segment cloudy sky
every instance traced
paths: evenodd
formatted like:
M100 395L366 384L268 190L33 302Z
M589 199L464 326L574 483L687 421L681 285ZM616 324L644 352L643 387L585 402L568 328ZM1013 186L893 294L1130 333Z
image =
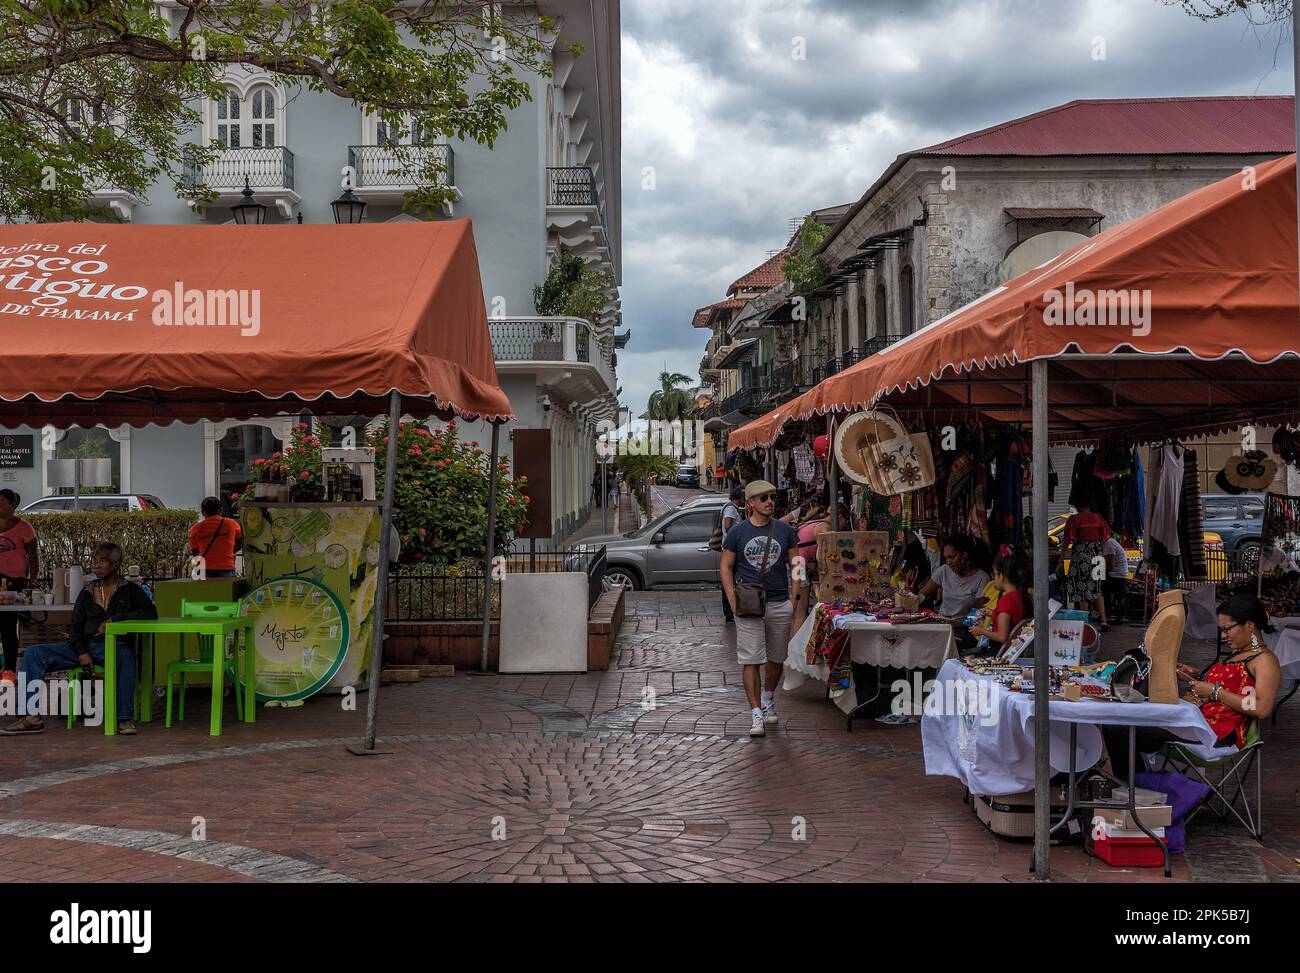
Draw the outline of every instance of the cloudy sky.
M1288 94L1293 91L1290 29L1255 28L1241 15L1207 24L1159 0L622 0L623 187L623 313L634 339L618 358L623 402L639 415L663 368L694 376L709 332L690 328L692 310L722 298L729 283L786 245L789 221L814 209L856 200L898 154L1075 99L1230 94Z

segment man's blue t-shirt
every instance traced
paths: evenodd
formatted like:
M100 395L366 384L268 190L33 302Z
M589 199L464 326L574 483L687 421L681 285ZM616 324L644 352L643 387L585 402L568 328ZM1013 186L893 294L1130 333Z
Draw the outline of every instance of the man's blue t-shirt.
M734 577L737 583L757 583L764 560L763 550L771 523L757 527L746 517L733 526L723 541L723 549L735 552ZM768 570L763 580L769 602L788 601L790 582L788 565L789 551L798 544L797 533L788 523L777 521L773 531L767 557Z

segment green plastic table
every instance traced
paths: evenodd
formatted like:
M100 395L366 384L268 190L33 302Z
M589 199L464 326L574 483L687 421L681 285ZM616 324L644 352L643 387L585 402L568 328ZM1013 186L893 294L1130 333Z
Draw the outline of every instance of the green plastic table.
M159 634L190 634L213 637L212 705L210 736L221 736L225 658L224 647L226 634L232 634L243 640L244 721L251 723L255 721L256 650L250 636L257 620L249 615L230 618L191 618L163 617L153 620L134 620L110 622L105 627L105 706L113 708L112 718L104 719L105 735L117 735L116 700L116 637L131 634L153 636ZM142 722L152 721L152 666L141 662L140 681L147 703L141 707Z

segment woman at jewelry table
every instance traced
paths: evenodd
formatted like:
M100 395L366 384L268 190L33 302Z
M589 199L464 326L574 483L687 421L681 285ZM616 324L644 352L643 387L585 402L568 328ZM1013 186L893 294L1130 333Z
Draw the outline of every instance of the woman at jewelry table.
M1026 592L1028 588L1029 568L1022 554L1012 549L1006 549L995 559L993 571L993 582L999 593L995 606L990 614L988 626L970 626L969 633L975 637L988 637L992 652L999 651L1005 644L1015 626L1027 616Z
M37 534L31 523L17 516L16 511L22 499L12 489L0 489L0 586L10 590L22 590L38 573ZM0 642L3 646L3 669L0 673L0 680L16 681L19 643L18 627L19 617L15 612L0 613Z
M1198 706L1211 729L1218 737L1217 747L1226 749L1243 747L1252 720L1264 719L1273 712L1281 679L1280 660L1265 646L1262 634L1274 632L1262 602L1252 594L1236 594L1218 607L1218 629L1231 654L1224 661L1217 661L1202 675L1195 667L1182 663L1177 666L1178 680L1186 684L1185 700ZM1114 775L1125 780L1128 770L1128 728L1101 726ZM1164 729L1138 727L1137 753L1157 752L1163 744L1180 738Z
M954 625L958 648L964 652L974 646L976 640L967 630L963 623L970 610L980 602L982 592L990 580L989 574L975 564L973 556L977 547L971 537L958 534L948 538L943 547L944 561L922 587L920 593L924 601L941 592L942 597L937 611L940 616Z

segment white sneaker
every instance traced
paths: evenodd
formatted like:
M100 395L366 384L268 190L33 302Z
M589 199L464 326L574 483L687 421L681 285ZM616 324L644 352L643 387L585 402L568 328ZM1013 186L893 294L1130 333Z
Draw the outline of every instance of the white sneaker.
M775 726L779 724L779 719L774 699L762 704L762 714L766 725Z
M764 722L764 717L762 711L752 713L752 725L749 734L752 737L763 737L766 733Z

